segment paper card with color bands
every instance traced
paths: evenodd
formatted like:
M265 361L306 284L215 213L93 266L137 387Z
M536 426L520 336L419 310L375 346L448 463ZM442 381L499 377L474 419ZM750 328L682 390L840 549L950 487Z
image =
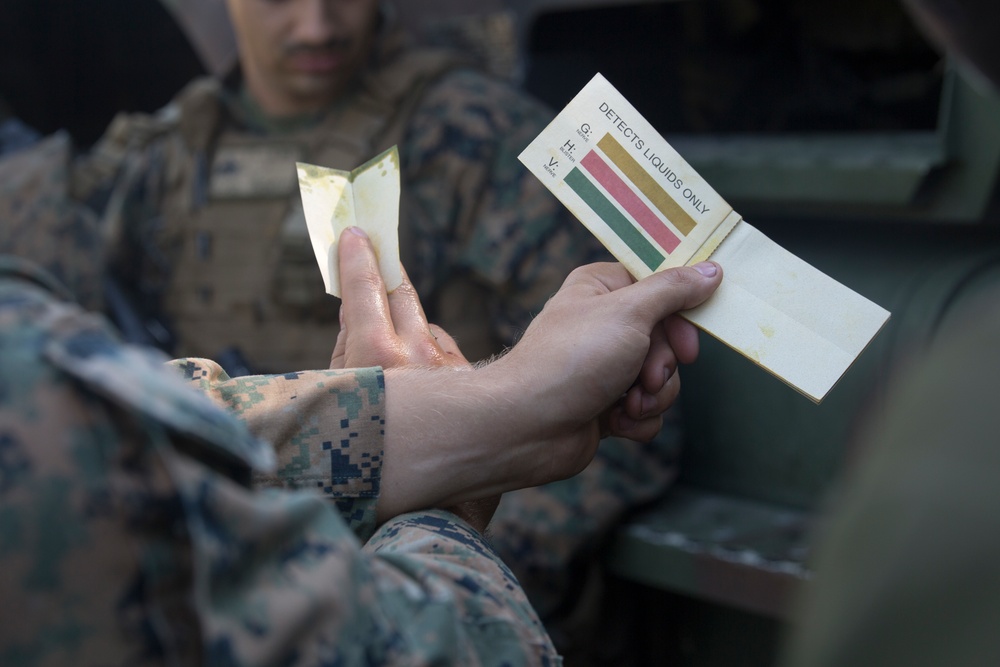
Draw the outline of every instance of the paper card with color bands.
M726 276L716 294L705 304L681 315L819 403L890 317L888 312L784 250L742 219L601 74L597 75L520 155L521 162L544 183L637 279L661 270L711 259L722 264Z

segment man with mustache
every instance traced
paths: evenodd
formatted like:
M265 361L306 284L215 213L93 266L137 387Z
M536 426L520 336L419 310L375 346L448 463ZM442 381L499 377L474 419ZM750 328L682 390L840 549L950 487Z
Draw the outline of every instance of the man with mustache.
M506 83L486 76L453 53L412 47L394 19L391 5L377 0L226 0L239 49L239 66L223 80L205 78L194 81L157 115L123 114L114 120L102 141L68 171L68 189L99 219L104 246L42 262L51 269L74 269L62 278L70 285L94 285L78 275L82 257L107 256L111 277L101 305L132 338L154 343L175 355L217 358L231 375L327 368L338 329L338 303L325 294L306 230L294 169L296 160L348 170L396 143L400 149L402 186L400 241L402 258L430 319L453 335L465 356L476 362L509 347L573 268L606 255L601 247L517 160L517 155L550 119L550 112ZM596 552L599 539L629 507L649 501L674 478L677 428L669 427L653 446L621 439L605 440L593 464L573 480L507 495L493 523L494 545L516 571L546 621L554 610L570 608L562 596L583 587L571 585L567 563ZM282 450L285 465L296 465L296 452ZM62 241L78 238L63 228Z
M158 116L120 115L94 150L75 166L72 185L76 198L93 206L109 224L113 273L147 322L151 337L182 353L239 358L250 370L275 371L326 366L337 327L337 303L323 291L301 211L294 162L299 161L350 170L392 145L399 145L403 196L400 228L402 257L433 321L452 332L470 359L479 360L507 347L573 267L605 255L592 239L517 161L516 156L550 118L547 110L509 85L485 75L451 52L414 48L394 20L391 7L376 0L228 0L227 5L237 40L239 63L226 79L204 78L192 82Z

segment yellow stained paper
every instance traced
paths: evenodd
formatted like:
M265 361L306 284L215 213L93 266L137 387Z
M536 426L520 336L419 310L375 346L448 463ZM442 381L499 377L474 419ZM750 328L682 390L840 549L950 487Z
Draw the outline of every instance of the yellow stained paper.
M710 258L723 266L726 278L710 301L681 315L819 403L890 317L888 312L780 247L741 218L600 73L596 76L520 155L520 160L567 206L635 277L642 278L666 268L693 264Z
M388 290L392 291L402 283L399 254L398 229L400 190L398 149L394 146L350 172L303 163L296 163L304 213L310 237L327 292L339 298L340 294L337 241L344 230L352 226L360 227L369 235L378 258L381 274Z

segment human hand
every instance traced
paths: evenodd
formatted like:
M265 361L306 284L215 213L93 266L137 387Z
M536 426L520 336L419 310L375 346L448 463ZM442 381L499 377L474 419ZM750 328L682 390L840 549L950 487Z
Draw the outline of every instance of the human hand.
M660 272L636 283L620 264L594 264L575 270L508 354L471 372L455 373L449 368L389 368L385 374L386 398L385 455L378 509L380 519L426 507L451 507L461 514L463 502L485 500L504 491L542 484L576 474L591 460L603 433L648 440L659 430L663 413L678 395L677 362L691 362L697 354L697 331L673 315L703 303L722 282L722 270L716 263L704 263ZM384 335L384 323L376 333Z
M329 367L334 369L379 366L384 368L417 367L441 367L468 368L472 367L449 334L439 327L428 323L416 291L404 270L402 284L391 293L387 293L370 240L360 228L352 227L342 232L338 246L342 302L340 313L340 329Z
M662 427L662 415L677 397L680 385L677 364L694 362L698 351L697 329L674 313L699 305L709 297L722 281L722 270L716 263L705 262L693 267L670 268L636 283L620 264L593 264L574 270L508 355L494 363L519 376L525 392L538 398L526 402L537 409L525 422L538 425L538 435L552 437L551 470L538 469L538 483L571 475L587 465L601 436L616 435L642 441L651 439Z
M391 293L387 293L370 240L359 228L350 228L341 236L338 248L342 296L341 327L331 361L331 368L352 368L374 366L396 369L405 368L472 368L449 334L439 327L428 323L417 293L403 270L403 284ZM500 501L500 494L464 501L443 508L460 517L481 533L485 531Z

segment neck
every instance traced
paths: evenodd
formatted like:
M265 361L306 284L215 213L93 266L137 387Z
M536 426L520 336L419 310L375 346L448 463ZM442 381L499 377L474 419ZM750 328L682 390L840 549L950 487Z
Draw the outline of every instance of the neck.
M305 112L292 115L273 115L264 108L244 81L231 88L227 94L230 108L245 126L255 131L267 134L280 134L310 128L320 121L325 115L329 107L312 112Z

